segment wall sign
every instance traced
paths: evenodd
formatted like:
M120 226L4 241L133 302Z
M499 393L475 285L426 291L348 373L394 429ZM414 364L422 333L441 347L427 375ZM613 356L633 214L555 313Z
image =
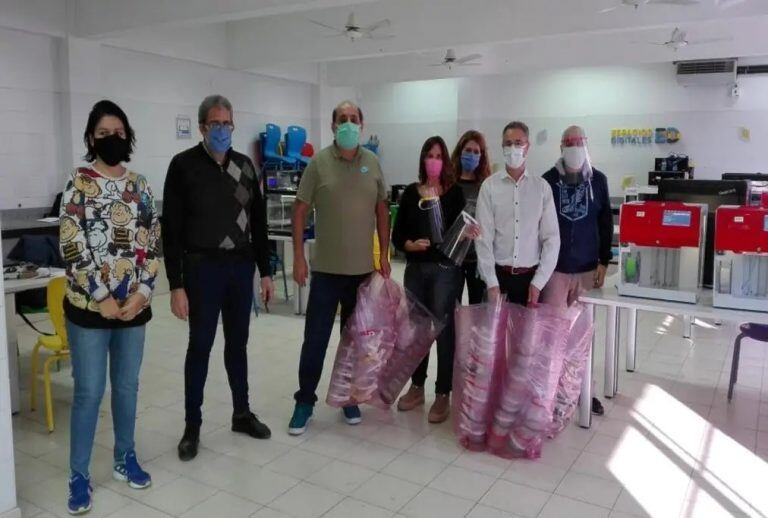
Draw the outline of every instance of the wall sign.
M681 137L679 130L673 127L665 128L634 128L630 129L616 128L611 130L611 145L649 145L654 143L659 144L670 144L678 142Z
M191 139L191 121L190 117L182 115L178 115L176 119L176 135L177 139Z

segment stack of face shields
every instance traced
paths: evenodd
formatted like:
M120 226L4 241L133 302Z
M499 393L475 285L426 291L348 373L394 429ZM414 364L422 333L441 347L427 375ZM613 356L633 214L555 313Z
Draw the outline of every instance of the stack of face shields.
M566 367L566 350L574 336L582 341L587 332L591 336L591 320L580 319L584 309L579 304L566 310L544 304L532 309L503 302L502 306L491 304L457 308L457 345L454 370L454 428L461 444L472 450L485 450L506 458L539 458L543 440L556 434L572 415L575 405L571 406L573 399L578 400L581 379L574 376L584 373L571 365ZM560 379L565 370L567 374L561 388ZM562 415L555 420L556 411ZM562 391L562 402L557 399Z
M487 441L487 433L493 419L493 411L497 404L498 392L493 389L500 385L506 360L506 328L508 317L508 304L482 304L458 308L456 312L456 346L453 379L452 410L454 430L461 444L466 448L473 451L480 451L485 449Z
M408 379L429 351L431 345L443 326L411 295L394 281L386 279L377 273L359 287L355 311L344 328L338 348L326 401L330 406L341 407L366 403L385 408L391 405L402 390Z

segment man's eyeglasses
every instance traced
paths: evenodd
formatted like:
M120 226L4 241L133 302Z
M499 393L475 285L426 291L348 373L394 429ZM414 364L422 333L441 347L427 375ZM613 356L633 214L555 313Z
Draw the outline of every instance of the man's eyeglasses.
M512 141L504 141L503 146L506 147L523 147L527 145L528 144L528 140L516 140Z
M234 124L230 122L221 123L219 122L213 122L211 123L205 124L206 129L210 131L213 130L217 130L226 129L230 131L234 130Z

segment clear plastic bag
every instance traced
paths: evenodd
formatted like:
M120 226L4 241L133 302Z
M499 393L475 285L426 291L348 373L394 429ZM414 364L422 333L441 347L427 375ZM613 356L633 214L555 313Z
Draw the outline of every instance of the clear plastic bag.
M572 323L565 351L563 364L558 384L553 415L553 420L547 437L552 438L564 430L571 420L578 404L581 391L581 385L586 368L592 368L587 363L594 333L593 322L593 314L590 306L583 306L578 316Z
M394 281L375 273L360 286L354 312L343 329L335 360L326 401L330 406L341 407L366 403L385 408L392 404L415 369L429 351L430 346L442 328L441 324L403 288Z

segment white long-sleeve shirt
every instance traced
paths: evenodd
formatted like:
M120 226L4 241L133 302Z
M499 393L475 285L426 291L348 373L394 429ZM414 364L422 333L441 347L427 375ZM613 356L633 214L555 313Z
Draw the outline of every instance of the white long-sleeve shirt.
M482 234L476 243L479 273L489 289L499 285L495 269L495 264L519 268L538 266L531 284L541 290L549 280L557 264L560 246L559 228L551 187L543 178L531 176L526 170L517 182L504 169L489 177L482 185L478 199L476 213Z

